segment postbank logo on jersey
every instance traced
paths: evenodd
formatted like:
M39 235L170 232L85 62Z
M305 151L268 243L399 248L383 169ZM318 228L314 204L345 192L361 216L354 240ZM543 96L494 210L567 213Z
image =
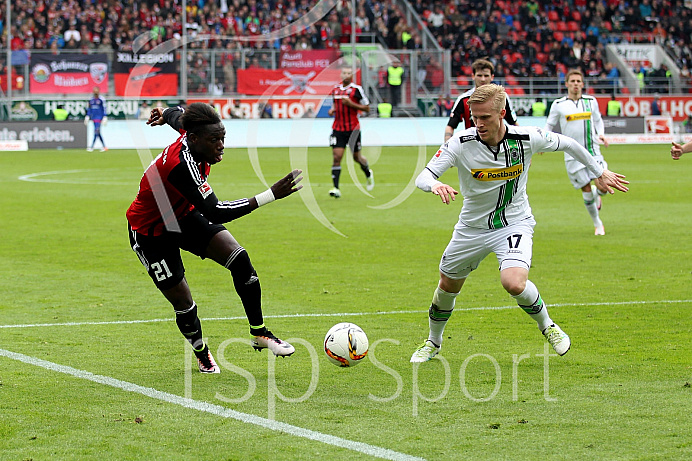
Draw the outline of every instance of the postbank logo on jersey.
M203 184L198 187L198 189L203 198L206 199L213 191L210 185L205 181Z
M583 112L581 113L569 114L565 116L567 122L574 121L586 120L591 118L591 112Z
M474 178L480 181L492 181L509 180L517 178L523 171L523 164L519 164L510 167L502 168L472 169L471 172Z

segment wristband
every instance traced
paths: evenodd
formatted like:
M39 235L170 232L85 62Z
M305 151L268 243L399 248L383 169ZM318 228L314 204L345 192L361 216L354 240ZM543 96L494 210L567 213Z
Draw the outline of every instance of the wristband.
M275 197L271 189L269 189L255 196L255 198L259 207L275 201Z

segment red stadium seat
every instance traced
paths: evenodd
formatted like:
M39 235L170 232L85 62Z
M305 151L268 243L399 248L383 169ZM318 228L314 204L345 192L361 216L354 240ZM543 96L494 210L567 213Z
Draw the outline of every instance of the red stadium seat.
M532 70L535 76L542 76L544 72L544 71L543 67L539 64L537 63L535 63L531 65L532 69Z
M557 30L561 32L565 32L568 31L568 27L566 22L564 21L560 21L558 22L557 23Z
M630 94L630 91L628 87L623 87L620 89L621 93L626 94Z
M456 83L458 86L465 87L470 86L470 82L468 78L465 76L461 75L456 78Z
M538 63L544 64L547 62L548 58L548 54L541 52L540 52L536 54L536 59L540 62Z
M575 9L576 10L573 10L571 15L573 20L578 22L581 21L581 15L579 11Z
M569 21L567 24L568 30L572 32L577 32L579 29L579 24L575 21Z
M559 31L555 31L553 34L553 36L554 40L560 43L562 42L564 38L564 34L563 33Z
M554 22L560 21L559 20L559 16L557 12L558 11L553 10L548 13L548 20Z
M606 29L610 32L612 32L612 25L611 23L607 21L603 21L603 24Z

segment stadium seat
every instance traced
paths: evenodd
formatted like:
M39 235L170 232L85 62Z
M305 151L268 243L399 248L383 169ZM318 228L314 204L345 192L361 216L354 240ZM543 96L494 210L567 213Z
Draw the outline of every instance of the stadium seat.
M553 34L553 36L554 40L560 43L561 43L564 38L564 34L563 33L559 31L555 31Z
M626 94L630 94L630 91L628 87L625 86L620 89L621 93Z
M533 73L536 76L542 76L544 72L544 70L541 64L537 63L535 63L531 65Z
M536 59L540 62L538 63L544 64L547 62L548 58L549 55L545 53L541 52L538 52L536 55Z
M466 76L462 75L461 75L456 78L456 84L461 87L466 87L470 85L470 82L469 80Z
M606 21L604 21L603 24L606 29L610 32L612 32L612 24L610 22Z
M579 24L575 21L569 21L567 24L568 30L572 32L575 32L579 31Z
M548 13L548 20L552 22L556 22L559 21L559 17L557 11L553 10Z
M576 10L573 10L571 15L573 20L579 22L581 21L581 15L579 11L575 9Z
M561 32L565 32L568 31L568 27L566 22L564 21L560 21L558 22L557 23L557 30Z

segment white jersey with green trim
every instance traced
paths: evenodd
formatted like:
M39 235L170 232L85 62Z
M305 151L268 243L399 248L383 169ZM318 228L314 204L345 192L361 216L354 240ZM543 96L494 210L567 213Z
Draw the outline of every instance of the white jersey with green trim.
M583 95L575 101L566 96L558 99L552 103L546 123L546 130L552 131L559 125L561 133L579 142L592 155L601 156L598 137L604 134L604 124L596 98L589 95ZM565 153L565 162L573 159Z
M536 127L523 127L509 126L505 124L506 134L498 146L492 147L484 143L478 135L475 127L459 132L439 149L416 180L416 185L422 190L430 192L440 176L451 167L457 167L460 186L460 192L464 198L459 221L470 227L489 229L501 228L533 216L525 189L532 156L535 152L568 151L589 168L598 178L603 172L603 168L595 162L592 156L574 140L562 135L542 130Z

